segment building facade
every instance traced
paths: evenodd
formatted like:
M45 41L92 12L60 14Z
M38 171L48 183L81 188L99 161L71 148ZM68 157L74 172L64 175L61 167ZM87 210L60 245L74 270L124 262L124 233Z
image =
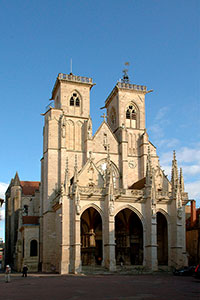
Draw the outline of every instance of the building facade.
M18 271L21 271L24 264L27 264L29 267L29 271L38 271L39 263L39 213L40 201L39 186L40 182L26 181L20 181L18 174L17 172L15 176L11 181L9 186L6 192L6 211L5 218L6 222L5 231L5 264L10 264L12 268Z
M188 253L188 259L189 265L195 265L199 264L200 258L200 208L196 208L196 203L195 199L190 201L190 206L187 205L187 209L188 208L190 212L188 213L189 217L186 220L186 249Z
M184 184L182 171L178 172L176 157L174 152L172 160L172 174L170 182L161 168L155 147L149 140L145 124L145 97L148 93L146 86L130 84L128 78L123 78L113 89L105 102L106 116L104 113L102 122L96 133L92 134L92 120L90 114L90 91L94 84L91 78L59 73L52 92L52 99L54 103L44 114L43 145L43 155L41 161L41 175L39 217L39 230L38 239L39 251L38 264L45 273L53 270L62 274L81 272L82 266L93 265L101 265L112 271L116 270L116 266L122 262L127 265L143 266L151 270L157 270L160 265L175 267L187 265L187 259L185 241L185 206L188 200L188 196L184 189Z

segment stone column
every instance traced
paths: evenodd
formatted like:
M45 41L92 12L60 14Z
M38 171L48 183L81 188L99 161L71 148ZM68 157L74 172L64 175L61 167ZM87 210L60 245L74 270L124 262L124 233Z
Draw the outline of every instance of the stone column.
M80 273L82 269L81 262L81 237L80 226L81 224L80 215L75 214L77 215L75 217L75 221L74 240L75 242L73 246L74 246L74 260L73 273L78 274L76 273Z
M169 231L170 237L170 242L171 240L169 252L170 250L169 257L169 266L176 267L174 268L179 268L188 264L187 259L185 243L185 219L184 212L183 208L181 208L176 211L174 208L174 210L177 214L178 215L173 215L171 216L171 220L170 233ZM173 204L172 207L174 206Z
M60 244L61 250L60 269L60 274L68 274L70 271L70 213L69 204L70 200L68 196L66 195L64 195L62 201L62 206L61 233L61 246Z
M106 223L104 227L105 232L104 233L104 261L105 267L109 269L111 271L115 271L116 269L115 249L115 220L114 216L111 216L109 215L106 221Z
M157 252L157 227L156 214L152 215L151 216L151 212L147 219L145 237L145 249L144 253L145 257L144 258L144 262L145 266L153 271L155 271L158 269Z

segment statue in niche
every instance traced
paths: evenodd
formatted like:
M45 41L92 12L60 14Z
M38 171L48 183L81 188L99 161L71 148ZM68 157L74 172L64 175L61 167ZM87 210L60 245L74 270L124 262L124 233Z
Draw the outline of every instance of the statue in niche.
M182 217L182 213L183 215L182 208L183 207L179 207L177 211L177 216L180 220Z
M66 128L65 119L64 115L62 115L61 120L61 127L62 137L65 138L66 134Z
M96 246L95 237L94 229L90 229L89 233L90 237L90 247L95 247Z
M89 176L89 180L92 181L93 181L94 177L94 170L92 166L90 166L88 170Z
M88 139L92 139L92 123L90 117L87 124L87 131Z
M103 145L105 150L107 150L108 146L107 134L105 133L104 132L103 139Z

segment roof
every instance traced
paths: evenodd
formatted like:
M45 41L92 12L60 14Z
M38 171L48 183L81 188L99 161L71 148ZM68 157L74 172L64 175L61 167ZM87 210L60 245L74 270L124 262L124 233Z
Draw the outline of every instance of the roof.
M140 190L144 188L145 186L146 181L146 177L143 178L136 182L134 184L129 187L129 189L135 189Z
M20 182L22 189L22 193L25 195L34 195L35 193L35 191L39 190L39 186L40 182L38 181L20 181Z
M39 217L37 216L23 216L22 219L23 224L31 224L34 225L32 224L36 225L39 224Z

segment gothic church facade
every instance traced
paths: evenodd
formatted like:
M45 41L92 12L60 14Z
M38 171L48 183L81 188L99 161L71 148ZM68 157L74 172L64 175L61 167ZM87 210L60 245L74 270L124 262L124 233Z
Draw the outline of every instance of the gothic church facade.
M90 91L94 84L91 78L59 73L52 92L52 98L55 106L49 108L44 114L43 145L43 156L41 160L41 174L39 215L39 233L36 238L38 247L38 264L45 273L53 270L62 274L73 273L80 273L83 266L92 265L101 265L113 272L122 261L125 265L143 266L151 270L157 270L160 265L175 267L187 265L187 259L185 245L185 218L184 207L188 201L188 196L184 189L184 184L182 171L178 172L176 157L174 152L172 162L172 174L170 182L161 168L155 147L149 140L145 125L145 97L148 93L146 86L131 84L125 80L117 83L105 102L106 115L99 128L93 136L92 129L92 121L90 115ZM27 260L22 256L24 243L22 240L15 252L18 259L18 268Z

